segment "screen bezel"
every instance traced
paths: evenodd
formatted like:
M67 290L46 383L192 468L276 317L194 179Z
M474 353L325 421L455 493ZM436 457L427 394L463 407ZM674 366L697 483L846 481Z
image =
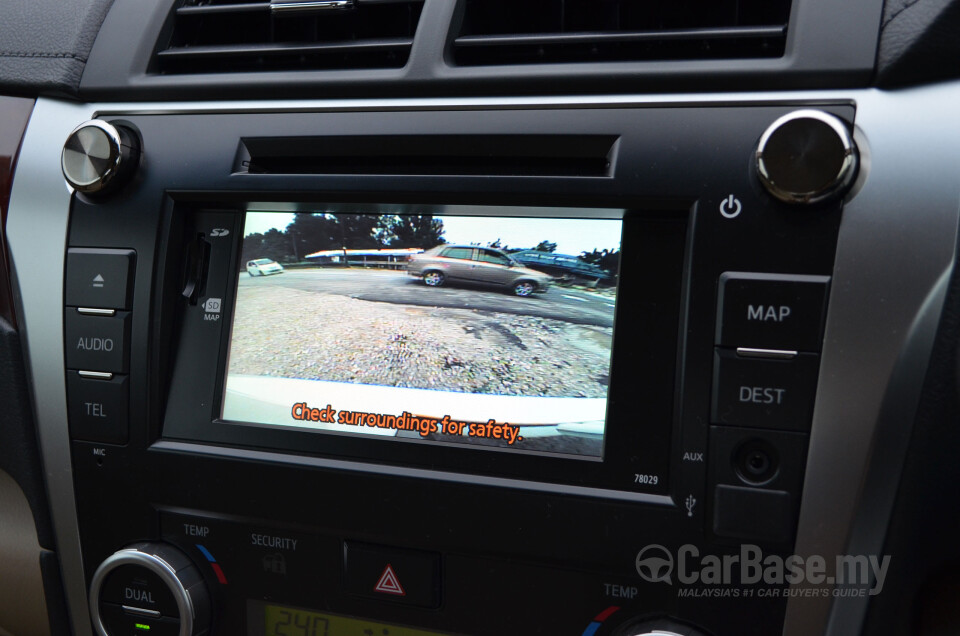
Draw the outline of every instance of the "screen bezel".
M341 434L221 420L220 416L238 277L242 270L239 237L234 240L230 281L224 303L228 313L220 338L215 386L206 416L171 397L162 428L164 438L204 442L382 464L621 491L660 494L668 493L671 443L676 423L674 400L681 303L681 292L690 210L647 211L604 209L608 219L611 213L622 214L622 258L617 301L603 457L577 456L391 438L374 438L360 434ZM312 209L309 204L246 202L241 205L175 206L174 214L220 209L237 213L235 225L239 236L245 211L295 211ZM486 216L504 216L511 207L524 204L505 201L489 206ZM647 387L641 406L636 405L637 384ZM648 329L627 329L640 316ZM647 427L635 426L638 414L652 424ZM176 352L174 356L196 356L187 352Z

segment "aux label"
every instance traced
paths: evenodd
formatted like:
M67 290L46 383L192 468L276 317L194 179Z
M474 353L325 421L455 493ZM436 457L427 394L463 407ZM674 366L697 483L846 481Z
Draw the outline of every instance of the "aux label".
M113 340L109 338L89 337L81 337L78 342L77 346L77 350L86 351L104 351L109 352L113 350L114 346Z

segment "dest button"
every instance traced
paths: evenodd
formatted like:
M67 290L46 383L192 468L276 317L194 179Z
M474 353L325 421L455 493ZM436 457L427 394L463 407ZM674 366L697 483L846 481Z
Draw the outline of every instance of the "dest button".
M347 541L344 548L345 585L347 592L364 597L432 608L438 607L440 603L440 555L434 553L394 549Z
M719 424L803 431L809 430L813 408L820 357L814 354L800 354L790 360L767 360L739 357L735 352L717 349L715 355L715 370L711 423Z

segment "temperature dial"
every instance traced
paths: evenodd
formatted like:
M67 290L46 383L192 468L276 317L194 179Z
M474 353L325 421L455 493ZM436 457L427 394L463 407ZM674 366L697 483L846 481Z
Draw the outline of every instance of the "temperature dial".
M183 636L200 636L207 633L210 619L210 602L202 576L190 559L179 550L167 544L159 543L139 543L118 551L104 561L95 572L91 584L89 604L94 627L98 636L124 636L144 633Z
M704 636L702 632L694 628L676 622L668 619L659 619L655 620L647 620L640 622L635 622L621 628L616 633L617 636Z

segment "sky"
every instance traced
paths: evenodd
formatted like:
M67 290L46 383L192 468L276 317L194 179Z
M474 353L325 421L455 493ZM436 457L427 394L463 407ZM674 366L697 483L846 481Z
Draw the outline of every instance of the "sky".
M448 243L473 243L488 244L500 239L501 245L513 248L532 248L541 241L546 240L557 243L556 253L577 255L584 251L590 252L594 249L616 249L620 247L622 221L610 219L453 216L436 216L443 220L445 232L443 236ZM266 212L250 212L247 216L244 234L263 232L273 228L283 231L294 218L294 213Z

